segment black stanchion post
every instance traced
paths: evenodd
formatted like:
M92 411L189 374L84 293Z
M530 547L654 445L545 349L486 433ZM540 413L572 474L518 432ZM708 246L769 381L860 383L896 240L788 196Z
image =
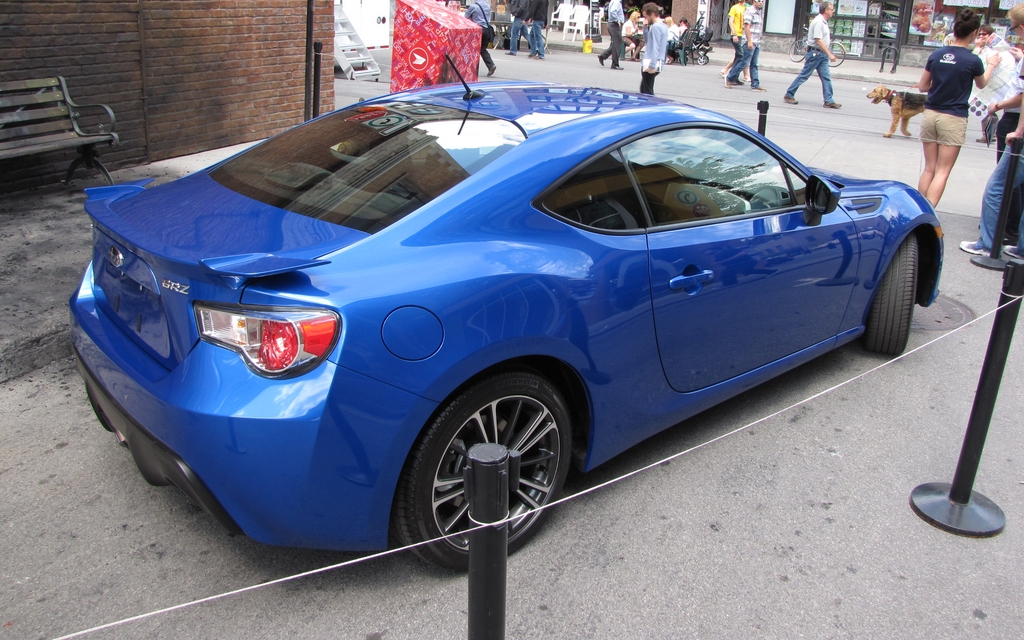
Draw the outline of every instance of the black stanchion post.
M1007 264L1004 274L1002 291L970 418L952 484L940 483L929 483L918 486L912 492L910 502L912 508L921 518L939 528L955 534L973 537L987 537L997 535L1005 527L1005 517L1001 509L988 498L972 489L978 468L1021 304L1020 298L1024 292L1024 261L1014 260Z
M766 129L767 113L769 109L769 102L765 100L762 100L757 103L757 108L759 113L758 126L758 134L765 135Z
M317 118L320 113L320 97L321 83L322 57L322 51L323 47L322 42L316 41L313 46L314 50L313 79L312 117Z
M508 522L503 522L497 526L484 527L471 531L469 535L468 598L468 640L503 640L505 635L506 577L508 537ZM468 461L464 472L466 496L469 504L469 517L472 527L503 521L509 515L509 488L518 486L518 454L510 470L510 454L506 446L490 443L476 444L468 451Z
M993 270L1003 270L1008 262L1001 259L1003 235L1009 213L1009 210L1022 148L1024 144L1024 139L1018 138L1011 138L1008 149L1003 152L1010 153L1001 201L997 224L993 234L993 242L988 256L975 256L970 260L974 265Z

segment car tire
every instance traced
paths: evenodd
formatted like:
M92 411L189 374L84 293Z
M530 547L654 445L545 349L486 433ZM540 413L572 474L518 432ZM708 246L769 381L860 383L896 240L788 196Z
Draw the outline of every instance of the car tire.
M915 235L910 235L899 247L879 285L868 315L864 340L864 345L868 350L890 355L897 355L903 352L908 340L916 300L918 257L918 244Z
M402 547L432 540L468 529L469 524L462 477L468 451L474 444L495 441L521 453L521 483L518 491L510 491L509 515L523 514L522 518L509 522L509 554L521 547L538 530L547 510L533 511L536 507L548 504L559 497L568 469L571 453L571 428L568 410L561 394L548 380L530 371L500 373L475 384L444 406L414 445L401 474L392 509L391 530L393 540ZM413 551L429 562L457 570L466 570L468 563L468 533L417 547Z

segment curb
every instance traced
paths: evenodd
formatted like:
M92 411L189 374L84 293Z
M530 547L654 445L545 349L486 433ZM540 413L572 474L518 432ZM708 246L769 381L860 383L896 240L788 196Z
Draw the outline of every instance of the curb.
M844 72L833 69L830 76L834 79L880 83L884 80L887 86L902 86L909 87L914 83L895 77L886 77L886 72L880 72L877 74L868 74L856 72ZM760 71L769 71L783 73L787 73L794 76L798 75L800 68L798 63L793 63L796 67L773 64L759 64Z
M841 71L840 67L831 69L831 78L836 79L875 83L895 87L910 87L917 81L896 77L894 73L883 70L876 72L866 72L862 70L848 71ZM768 71L788 74L796 77L801 69L801 63L780 64L776 62L767 61L762 57L759 67L760 71ZM580 43L574 43L549 40L547 44L548 50L556 50L561 52L582 53ZM708 67L723 66L732 60L732 51L727 51L728 59L718 57L712 53ZM603 43L595 46L594 55L602 48ZM856 63L861 64L870 61L852 60ZM914 74L918 73L923 70L914 68ZM891 67L891 61L884 64ZM904 66L903 71L909 68Z

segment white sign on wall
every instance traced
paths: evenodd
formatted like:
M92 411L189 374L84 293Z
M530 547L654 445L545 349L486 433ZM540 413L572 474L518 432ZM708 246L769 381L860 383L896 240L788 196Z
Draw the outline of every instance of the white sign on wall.
M764 31L768 33L792 35L793 31L793 18L796 7L796 0L773 0L767 6L764 23Z

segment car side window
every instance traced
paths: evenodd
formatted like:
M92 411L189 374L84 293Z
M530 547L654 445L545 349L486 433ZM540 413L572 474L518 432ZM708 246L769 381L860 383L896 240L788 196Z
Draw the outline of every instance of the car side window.
M576 223L599 230L622 230L641 229L647 226L636 191L622 161L622 155L618 150L598 158L575 173L545 196L541 204L548 211Z
M651 135L624 146L622 152L646 199L655 225L665 225L730 217L797 205L794 189L803 194L804 183L798 176L787 171L777 159L756 143L731 131L701 128L685 128ZM786 173L793 179L792 191Z

